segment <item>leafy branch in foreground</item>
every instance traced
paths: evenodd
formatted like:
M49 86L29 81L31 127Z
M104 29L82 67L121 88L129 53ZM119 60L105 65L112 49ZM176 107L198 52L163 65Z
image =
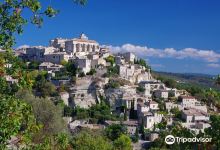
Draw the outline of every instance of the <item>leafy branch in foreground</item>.
M23 27L28 21L28 20L33 24L38 25L36 26L41 27L43 22L43 17L45 16L50 17L54 17L59 11L55 9L51 6L47 6L46 10L42 10L42 6L40 1L38 0L5 0L2 2L0 2L0 48L8 50L9 49L14 45L15 41L15 37L14 37L16 33L19 34L23 33ZM84 5L86 4L87 0L73 0L73 2L77 4ZM24 11L28 10L33 14L31 18L25 18L24 15Z
M7 144L7 142L12 136L16 136L18 139L19 143L29 143L33 134L34 133L40 129L40 126L36 125L36 123L32 110L31 106L20 100L10 96L0 96L1 101L0 104L0 131L0 149L4 149Z

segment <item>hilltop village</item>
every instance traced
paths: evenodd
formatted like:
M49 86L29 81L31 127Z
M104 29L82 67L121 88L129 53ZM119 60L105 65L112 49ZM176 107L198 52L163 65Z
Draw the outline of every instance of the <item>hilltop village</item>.
M185 90L180 90L171 87L167 87L164 83L157 79L152 75L150 66L141 58L130 52L123 52L114 54L106 47L100 46L98 42L89 39L85 34L81 34L78 38L69 39L57 38L50 40L48 47L36 46L24 47L16 50L15 54L27 63L34 70L46 72L47 76L47 80L54 84L59 91L59 95L65 106L65 116L63 117L66 121L69 129L72 133L77 132L80 128L101 129L113 124L124 124L130 137L135 137L140 140L151 142L155 141L160 135L160 131L178 122L184 127L198 134L210 126L208 109L206 105L198 100ZM102 105L103 103L110 108L110 115L115 117L96 118L92 118L83 114L84 110L88 110L97 105ZM15 83L18 81L11 76L7 76L6 80L11 83ZM79 110L78 116L67 112L72 109ZM136 145L134 144L134 149L141 149ZM34 91L36 95L40 95L38 91ZM103 111L100 109L100 116ZM10 63L6 66L10 68Z

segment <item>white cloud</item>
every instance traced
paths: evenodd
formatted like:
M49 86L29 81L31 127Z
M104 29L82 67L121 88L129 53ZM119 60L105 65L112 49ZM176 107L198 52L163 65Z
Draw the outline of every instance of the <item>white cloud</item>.
M142 57L156 57L165 58L167 57L179 59L189 58L194 59L201 59L207 62L218 62L220 58L220 54L215 52L212 50L201 50L193 48L187 48L179 50L173 49L175 48L170 48L160 49L150 48L146 46L141 46L130 44L125 44L121 46L111 46L113 45L107 46L113 53L124 52L132 52L136 54L137 56Z
M211 63L206 65L209 67L216 68L220 68L220 64L215 63Z
M18 49L30 47L29 45L22 45L16 48L17 49Z

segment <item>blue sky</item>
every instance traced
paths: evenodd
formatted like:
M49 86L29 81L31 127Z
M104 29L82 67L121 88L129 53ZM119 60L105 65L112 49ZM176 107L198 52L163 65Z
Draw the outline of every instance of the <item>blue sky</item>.
M22 36L17 36L17 42L16 46L25 45L47 45L49 40L56 37L71 38L76 37L82 32L86 33L89 38L97 41L102 45L109 45L115 51L126 51L131 50L147 60L152 66L154 70L177 72L186 72L201 73L216 74L220 73L220 46L219 42L220 38L220 0L132 0L88 0L88 4L84 7L75 5L69 0L65 2L61 1L50 0L42 2L45 5L51 5L60 10L60 12L55 18L49 19L45 18L43 27L39 29L35 25L28 24ZM26 16L30 16L28 13Z

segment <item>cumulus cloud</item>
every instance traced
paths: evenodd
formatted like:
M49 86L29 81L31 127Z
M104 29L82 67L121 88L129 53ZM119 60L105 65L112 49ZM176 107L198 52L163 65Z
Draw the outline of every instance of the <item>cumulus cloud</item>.
M142 57L154 57L167 58L167 57L179 59L189 58L194 59L201 59L207 62L218 62L220 58L220 54L215 52L212 50L203 50L192 48L187 48L179 50L177 50L173 48L158 49L154 48L150 48L146 46L141 46L130 44L125 44L121 46L111 46L113 45L107 46L113 53L124 52L132 52L136 54L137 56Z
M18 47L15 49L19 49L31 47L28 45L22 45Z
M220 68L220 64L215 63L211 63L206 65L209 67L214 68Z

